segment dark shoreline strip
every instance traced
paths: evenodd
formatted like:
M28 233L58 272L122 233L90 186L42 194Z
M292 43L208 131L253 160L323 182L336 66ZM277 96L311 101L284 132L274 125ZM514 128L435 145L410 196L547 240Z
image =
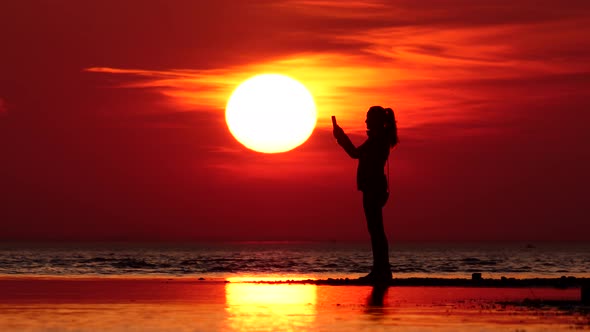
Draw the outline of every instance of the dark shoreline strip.
M383 286L431 286L468 287L542 287L565 288L578 288L590 284L590 278L560 277L562 278L534 278L520 279L512 278L490 279L480 279L476 280L470 279L455 278L451 279L447 278L395 278L388 283L382 283ZM331 285L338 286L343 285L370 286L376 284L364 280L344 278L337 279L329 278L316 280L311 279L303 280L263 281L248 281L248 283L271 284L302 284L325 285Z

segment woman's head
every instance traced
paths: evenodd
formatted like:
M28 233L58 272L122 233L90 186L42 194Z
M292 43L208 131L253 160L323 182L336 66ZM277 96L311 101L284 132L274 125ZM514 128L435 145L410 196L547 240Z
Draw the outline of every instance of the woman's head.
M397 126L394 113L391 108L384 108L380 106L371 106L367 113L366 125L367 124L368 133L385 133L389 139L390 147L392 148L399 142L397 134Z

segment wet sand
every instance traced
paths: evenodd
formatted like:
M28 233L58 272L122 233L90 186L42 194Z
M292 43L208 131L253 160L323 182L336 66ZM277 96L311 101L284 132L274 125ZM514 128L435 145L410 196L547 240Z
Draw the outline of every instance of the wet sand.
M80 278L56 277L23 277L0 277L0 331L295 331L381 331L385 330L406 331L516 331L562 331L574 329L590 329L590 319L587 308L579 305L580 288L528 287L477 287L455 286L395 286L384 288L359 285L329 285L318 283L257 283L216 280L199 281L194 278Z

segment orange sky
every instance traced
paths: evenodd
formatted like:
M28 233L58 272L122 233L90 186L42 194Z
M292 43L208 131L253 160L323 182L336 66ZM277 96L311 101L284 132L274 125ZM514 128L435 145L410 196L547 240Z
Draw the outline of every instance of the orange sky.
M329 116L335 114L358 145L364 140L364 114L370 105L390 106L396 111L401 142L391 156L392 198L385 209L386 228L391 240L588 240L587 210L590 165L588 95L590 86L590 3L581 1L495 1L305 1L72 1L22 1L0 3L0 184L2 240L189 240L367 240L359 193L355 190L355 161L348 158L331 137ZM232 90L243 80L262 71L288 74L305 84L315 97L319 116L317 128L307 143L288 153L268 156L247 150L231 137L224 122L224 106Z

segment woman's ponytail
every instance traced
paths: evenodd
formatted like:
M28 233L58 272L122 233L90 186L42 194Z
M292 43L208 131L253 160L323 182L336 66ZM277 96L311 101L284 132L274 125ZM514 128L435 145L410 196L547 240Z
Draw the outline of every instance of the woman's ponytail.
M390 108L385 108L385 128L388 134L390 147L391 148L395 147L399 141L397 130L397 124L395 118L394 111Z

